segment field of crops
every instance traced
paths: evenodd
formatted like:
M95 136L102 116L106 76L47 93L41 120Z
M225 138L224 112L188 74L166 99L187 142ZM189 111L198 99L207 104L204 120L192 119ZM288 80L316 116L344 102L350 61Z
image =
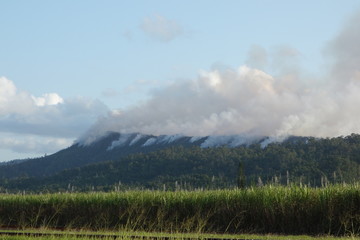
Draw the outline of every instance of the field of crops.
M0 234L0 240L70 240L68 239L77 240L92 240L96 239L111 240L119 239L124 240L276 240L348 240L360 240L360 237L353 236L337 237L326 235L321 236L291 235L274 235L270 234L262 235L249 234L233 235L205 234L185 234L181 233L175 234L164 233L126 232L107 232L97 233L99 232L67 231L63 232L46 230L32 230L24 232L22 231L8 231L11 235Z
M339 185L322 188L268 186L259 188L251 188L240 190L188 191L165 192L159 191L134 191L103 193L67 193L34 195L8 194L0 195L0 224L2 228L45 228L68 229L115 230L158 232L168 232L227 233L231 234L252 233L308 234L313 235L325 234L342 235L360 235L360 185L353 184L344 186Z

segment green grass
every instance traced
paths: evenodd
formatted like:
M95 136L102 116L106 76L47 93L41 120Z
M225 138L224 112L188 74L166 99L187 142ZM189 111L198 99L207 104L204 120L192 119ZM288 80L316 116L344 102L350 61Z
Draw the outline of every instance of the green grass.
M134 232L126 232L121 234L117 232L91 232L87 231L83 232L80 233L91 234L120 235L119 239L129 240L138 239L145 239L153 240L155 236L160 240L165 237L169 237L174 240L190 239L204 239L208 238L231 239L248 239L271 240L335 240L360 240L360 237L348 236L350 237L336 237L325 235L327 236L310 236L302 235L296 236L286 235L288 236L280 235L274 235L270 234L264 235L247 234L235 235L204 234L178 234L156 233ZM63 237L55 236L32 237L22 236L0 236L0 239L6 239L13 240L18 239L23 240L28 240L30 239L37 240L60 239L58 240L67 239L85 239L83 240L92 239L97 239L99 238L83 237L76 237L72 234L79 233L79 231L75 232L64 232L44 230L40 232L47 233L64 233ZM134 238L128 237L132 235L140 236L138 238ZM115 239L112 237L107 238L100 238L106 240ZM39 231L33 230L32 232L39 232ZM20 232L18 231L10 231L13 232Z
M113 236L115 235L119 236L119 239L129 240L134 239L149 239L153 240L155 238L162 239L166 238L170 238L174 240L189 239L206 239L210 238L225 239L253 239L266 240L264 239L273 240L283 240L287 239L292 240L360 240L360 237L351 236L343 237L336 237L327 235L319 236L312 236L300 235L296 236L286 235L278 235L268 234L264 235L248 234L239 234L235 235L225 234L210 234L188 233L178 233L174 234L164 233L160 233L152 232L154 233L144 232L108 232L100 231L94 232L86 230L72 231L56 231L49 229L28 229L24 232L36 233L55 234L64 234L61 237L57 236L30 237L24 236L1 236L0 234L0 239L60 239L97 239L99 238L83 237L75 237L74 234L100 235L98 234L105 235ZM13 230L9 230L6 232L16 233L20 233L25 231ZM103 239L115 239L112 237L107 238L100 238ZM134 238L129 236L138 236L138 238Z
M87 240L91 240L89 239L95 240L92 238L81 238L65 236L63 237L48 236L42 237L36 237L18 236L0 236L0 239L3 240L39 240L83 240L81 239ZM102 239L106 240L108 239L104 238Z
M240 190L188 191L167 192L155 191L135 191L104 193L69 193L34 195L0 195L0 225L4 227L29 228L51 228L74 229L143 231L178 233L213 233L230 234L253 233L324 235L358 235L360 231L360 185L353 184L344 186L337 185L320 188L270 186Z

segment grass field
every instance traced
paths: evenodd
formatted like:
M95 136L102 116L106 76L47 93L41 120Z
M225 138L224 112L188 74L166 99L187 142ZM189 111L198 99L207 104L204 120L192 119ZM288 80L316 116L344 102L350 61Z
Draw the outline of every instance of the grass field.
M73 229L144 231L148 232L237 234L246 233L275 234L338 235L360 235L360 185L353 184L344 186L337 185L320 188L268 186L259 188L252 188L240 190L188 191L167 192L155 191L136 191L101 193L68 193L33 195L14 195L6 194L0 195L0 225L4 228L50 228Z
M244 234L237 235L217 234L190 234L180 233L176 234L160 233L134 232L102 232L78 231L74 232L68 231L63 232L47 230L43 230L39 232L47 234L63 234L63 236L54 235L37 237L25 236L17 235L19 236L8 236L0 235L0 239L22 239L27 240L31 239L35 240L48 239L60 239L58 240L67 239L85 239L83 240L92 239L103 239L107 240L114 239L114 235L119 236L119 237L115 239L133 240L139 239L148 240L156 240L154 239L163 240L188 240L225 239L230 239L234 240L239 239L243 240L244 239L248 240L252 239L265 240L360 240L360 237L350 236L346 237L322 236L310 236L302 235L294 236L274 235L270 234L266 235ZM74 236L74 234L78 234L80 233L90 235L108 235L109 237L96 238L92 237L84 237ZM38 233L39 230L28 230L25 232L32 233ZM23 231L15 231L13 230L8 232L17 233L23 233ZM133 236L139 236L134 238Z
M359 240L360 237L344 237L322 236L313 237L304 235L294 236L272 235L256 235L252 234L240 235L222 235L190 234L177 234L173 235L165 234L154 234L150 235L147 233L144 234L140 233L136 233L141 237L137 238L127 237L126 235L120 236L115 239L134 240L138 239L149 240L160 239L182 240L205 240L209 238L230 239L239 239L244 240L242 239L273 240ZM9 236L1 235L0 239L7 239L11 240L20 239L28 240L32 239L35 240L56 239L60 240L65 239L82 239L86 240L91 239L97 239L112 240L116 238L112 237L105 237L101 238L85 237L73 236L71 232L61 237L59 236L43 236L39 237L23 236ZM117 233L107 233L112 235ZM153 238L157 236L159 238ZM152 237L146 237L150 236Z

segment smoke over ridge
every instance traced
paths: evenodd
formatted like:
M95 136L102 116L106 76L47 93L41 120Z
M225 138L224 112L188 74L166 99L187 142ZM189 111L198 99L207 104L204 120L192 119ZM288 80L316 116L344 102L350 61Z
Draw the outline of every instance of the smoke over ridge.
M326 47L326 56L333 61L327 71L317 79L309 79L302 74L298 66L289 64L288 59L296 59L296 51L282 51L283 55L277 70L273 75L263 70L244 65L236 69L231 68L223 69L216 68L210 71L202 71L196 79L174 83L154 93L148 101L135 107L121 111L113 111L101 119L81 138L88 141L109 131L128 133L136 132L155 135L168 134L182 134L190 136L225 135L240 134L250 136L269 136L273 139L280 139L288 135L326 137L345 135L355 132L360 133L360 51L360 24L360 11L344 27L337 37ZM259 59L258 66L263 67L267 61L266 51L257 48L256 56L250 59L249 64Z

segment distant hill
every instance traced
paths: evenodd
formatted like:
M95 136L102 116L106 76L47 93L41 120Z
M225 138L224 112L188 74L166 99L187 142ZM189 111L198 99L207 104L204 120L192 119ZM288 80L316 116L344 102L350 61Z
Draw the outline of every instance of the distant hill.
M67 190L105 190L124 189L136 187L154 189L175 189L179 188L192 189L201 187L210 188L235 187L239 176L239 165L243 166L247 185L267 183L280 184L299 183L319 186L331 183L353 182L360 180L360 135L354 134L344 137L322 139L299 137L292 137L280 143L270 143L269 139L265 138L254 141L250 144L234 145L235 142L240 143L240 137L231 136L225 137L211 137L197 138L178 136L163 136L157 137L146 135L131 134L125 135L111 133L92 143L78 143L51 156L27 161L9 166L1 166L0 171L18 171L22 169L34 175L19 175L11 180L3 177L0 181L0 190L62 191ZM33 174L30 167L42 163L46 163L44 168ZM53 169L53 173L38 174L45 169ZM66 164L74 166L65 168ZM50 165L45 159L50 159ZM61 165L63 170L58 170ZM268 144L265 148L264 143Z
M175 146L180 146L187 147L196 146L205 148L207 147L228 146L233 147L247 144L260 143L266 140L266 138L250 138L238 135L228 136L191 137L180 135L167 135L155 136L136 133L130 134L123 134L111 132L91 141L87 140L80 141L69 147L54 154L37 158L11 162L11 164L6 164L0 165L0 176L4 178L29 177L36 177L49 176L58 173L63 170L81 167L92 163L115 160L130 154L139 153L146 153Z
M29 159L17 159L13 160L4 162L0 162L0 166L9 165L17 164L28 160Z

